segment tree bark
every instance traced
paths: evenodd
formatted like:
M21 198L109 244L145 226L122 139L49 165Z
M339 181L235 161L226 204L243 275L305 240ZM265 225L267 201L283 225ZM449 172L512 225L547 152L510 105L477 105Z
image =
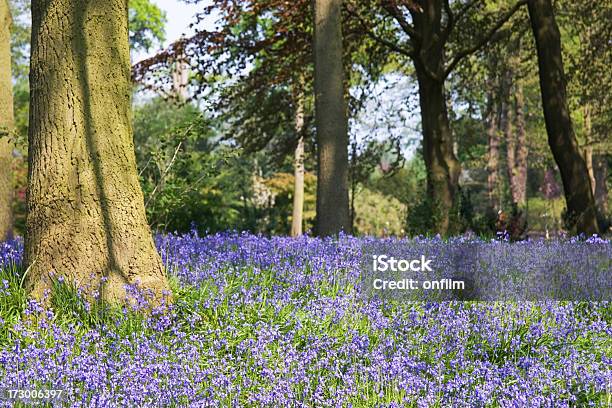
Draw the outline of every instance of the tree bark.
M126 301L126 284L136 284L147 291L154 304L158 303L169 288L160 257L157 253L145 215L143 197L137 176L132 130L130 64L128 37L127 0L33 0L32 5L32 32L30 90L29 160L25 256L27 286L33 297L44 300L44 292L50 288L52 276L60 276L91 294L99 293L100 298L114 303Z
M527 156L528 152L526 144L526 133L524 113L524 99L522 87L519 83L512 84L512 75L510 75L505 96L505 133L507 144L507 163L508 179L512 202L518 207L523 207L526 203ZM511 97L512 89L514 89L514 98Z
M458 181L460 173L460 165L453 152L453 140L449 122L443 83L432 78L419 67L421 63L415 63L418 78L423 138L423 149L424 159L427 171L427 193L435 210L433 217L435 230L443 235L449 234L451 229L450 218L451 211L455 208L456 195L458 188Z
M296 237L302 235L303 231L303 217L304 195L304 139L303 135L304 125L304 107L303 94L300 92L296 98L295 129L298 140L295 150L294 157L294 183L293 206L292 217L291 236Z
M607 185L608 173L608 163L605 155L595 155L593 160L594 164L595 192L595 199L598 210L605 217L608 213L608 189Z
M180 54L175 61L172 71L172 88L173 96L180 102L185 102L189 96L187 87L189 79L189 66L185 58L184 54Z
M315 29L314 38L315 80L315 115L317 139L317 162L318 166L317 183L317 235L322 236L335 235L342 231L351 232L348 195L348 130L347 107L344 98L344 78L342 55L341 0L314 0Z
M591 112L590 106L586 105L583 109L584 119L585 141L584 154L585 162L587 169L588 174L590 181L593 194L595 194L596 184L593 165L593 146Z
M503 96L502 103L502 113L501 118L503 132L506 145L506 174L512 202L515 203L514 199L515 193L514 176L516 169L516 135L514 125L514 114L513 107L511 103L512 77L512 73L508 71L504 74L504 78L501 92Z
M422 11L410 10L414 26L419 38L412 38L416 48L412 55L418 82L423 138L423 151L427 174L427 193L433 209L432 220L434 230L446 236L451 232L451 213L456 206L456 198L461 167L454 153L453 136L450 127L444 86L445 78L445 41L441 40L444 36L442 29L442 0L437 0L422 2Z
M569 112L566 95L566 86L562 58L560 34L555 18L551 0L528 0L528 7L532 30L535 38L538 60L540 84L544 114L549 144L556 162L560 170L563 183L567 207L567 218L572 232L590 234L599 233L594 199L586 166L577 143Z
M13 136L14 126L13 101L13 94L11 72L10 30L12 21L8 0L0 0L0 242L12 237L13 229L13 213L12 209L13 199L13 183L12 172L13 158L12 154L13 146L11 140Z
M528 153L526 123L524 110L525 106L524 96L522 84L519 81L516 86L514 105L515 109L516 125L515 161L511 184L513 191L513 199L514 203L521 207L525 206L527 202L527 187Z
M489 201L491 206L497 211L501 208L499 201L498 187L499 181L499 160L500 156L499 147L500 143L499 132L499 115L496 100L492 93L489 93L487 103L487 117L486 121L487 125L488 149L487 160L487 170L488 174L487 179Z

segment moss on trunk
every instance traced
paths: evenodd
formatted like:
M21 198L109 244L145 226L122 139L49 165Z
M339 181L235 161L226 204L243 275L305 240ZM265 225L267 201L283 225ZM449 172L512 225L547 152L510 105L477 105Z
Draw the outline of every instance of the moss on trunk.
M50 285L51 275L62 276L75 285L100 293L102 298L111 302L124 301L126 293L123 285L139 283L140 287L150 290L157 302L169 286L145 216L143 197L137 175L132 132L130 62L129 58L127 0L33 0L32 5L32 44L30 86L29 160L25 260L30 269L27 275L28 288L36 298L41 298Z

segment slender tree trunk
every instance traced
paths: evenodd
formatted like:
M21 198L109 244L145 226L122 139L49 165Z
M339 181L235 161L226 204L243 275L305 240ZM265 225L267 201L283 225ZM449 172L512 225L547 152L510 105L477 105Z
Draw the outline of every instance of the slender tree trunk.
M294 186L291 236L296 237L302 235L303 231L303 217L304 195L304 177L305 173L304 164L304 138L303 134L304 126L304 94L300 92L296 98L295 129L298 140L295 150L294 157Z
M567 103L565 79L563 65L559 30L555 18L551 0L529 0L528 5L530 20L535 39L538 57L540 84L544 114L549 144L562 177L570 225L572 232L591 234L599 232L594 199L591 188L587 168L576 140Z
M608 163L605 155L596 155L593 160L594 164L595 190L595 197L597 208L602 215L608 215L608 190L607 186L608 172Z
M317 235L322 236L334 235L342 231L351 232L349 212L348 189L348 130L347 109L344 97L344 85L342 55L341 0L314 0L315 29L314 42L315 76L315 98L318 172L317 177Z
M101 298L113 302L123 302L126 296L125 284L137 284L147 290L156 304L169 287L145 217L143 198L137 174L132 133L130 63L128 40L127 0L33 0L32 5L32 43L30 85L29 163L25 255L25 262L28 266L27 285L33 296L40 299L50 287L51 276L61 276L90 293L98 291Z
M524 111L525 107L524 96L522 84L516 83L515 100L516 134L515 166L514 166L512 186L514 186L513 195L513 201L520 207L526 206L527 200L527 187L528 153L526 124Z
M11 72L10 29L12 22L8 0L0 0L0 242L12 237L13 221L12 205L13 201L13 184L12 171L13 159L12 155L13 145L11 141L14 126L13 105L13 94Z
M502 110L502 119L501 119L505 142L506 142L506 172L512 203L515 203L515 182L514 175L516 171L516 159L515 155L516 151L516 136L514 124L514 112L511 102L512 76L508 71L505 75L502 95L503 93Z
M592 133L591 110L588 105L583 108L584 120L585 139L584 156L588 174L590 181L593 194L595 194L596 184L593 165L593 148L592 144L593 142Z
M505 99L506 101L504 110L505 118L505 135L507 143L507 164L508 178L512 203L519 207L523 207L526 203L527 154L525 121L523 109L524 109L524 100L522 88L520 84L516 83L511 86L512 75L510 75ZM513 99L510 95L512 88L515 90Z
M183 54L182 54L177 57L172 72L172 88L173 96L176 97L179 102L183 102L187 100L189 96L187 86L189 79L189 66Z
M500 142L498 129L499 125L498 119L499 115L496 102L496 99L491 92L488 96L487 107L487 117L486 121L487 125L488 149L487 160L487 169L488 175L487 180L488 190L488 194L491 206L496 210L500 210L498 188L499 166L499 156L500 158L499 148Z

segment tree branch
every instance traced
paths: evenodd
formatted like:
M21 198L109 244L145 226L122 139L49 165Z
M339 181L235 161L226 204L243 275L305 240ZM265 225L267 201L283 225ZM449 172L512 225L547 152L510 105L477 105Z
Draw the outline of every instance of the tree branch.
M476 0L472 0L467 3L460 9L455 16L450 5L450 0L444 0L444 8L447 15L448 19L447 23L442 33L442 41L446 42L456 24L458 24L472 7L479 2Z
M415 56L414 51L411 46L411 48L405 48L391 41L385 39L375 33L369 26L366 20L356 11L352 5L347 4L346 7L347 11L356 18L358 19L363 28L365 32L369 37L390 49L403 55L412 58Z
M172 158L169 164L164 171L160 178L159 182L157 183L145 204L145 210L149 205L152 200L155 196L159 188L165 179L168 174L169 171L174 163L176 159L180 149L183 143L183 141L181 140L175 150Z
M472 54L477 51L483 46L491 40L498 31L523 5L527 4L527 0L519 0L511 9L507 11L485 35L471 47L459 51L451 61L449 65L444 72L444 78L446 78L463 58Z
M385 2L381 5L387 12L391 16L396 20L404 32L409 35L412 39L419 40L421 37L414 28L405 18L403 14L396 5L389 2Z
M442 33L442 41L445 42L450 34L455 24L454 17L450 4L450 0L444 0L444 9L447 15L447 22Z

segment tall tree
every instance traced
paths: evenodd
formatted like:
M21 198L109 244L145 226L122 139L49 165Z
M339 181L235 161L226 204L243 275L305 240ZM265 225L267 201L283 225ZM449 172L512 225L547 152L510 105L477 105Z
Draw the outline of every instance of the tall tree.
M499 184L499 161L500 155L499 114L499 108L498 97L494 94L493 90L489 90L487 94L486 128L488 143L487 148L487 185L489 201L492 208L498 211L501 207L500 203Z
M292 215L291 236L296 237L302 235L303 231L303 218L304 196L304 178L305 174L304 159L304 130L305 126L304 97L303 92L299 91L294 98L296 107L295 116L295 129L298 140L294 153L294 180L293 203Z
M584 150L586 163L595 196L595 202L603 223L600 228L606 225L605 217L609 219L606 174L608 170L608 158L612 153L612 139L610 135L612 128L612 95L609 91L612 86L612 48L609 43L612 36L612 25L608 24L612 17L612 0L602 0L590 3L586 8L582 2L560 0L554 3L559 10L557 21L564 35L569 36L571 40L563 42L564 68L568 77L568 92L571 96L569 104L575 118L582 116L582 130L579 125L575 128L578 140ZM580 111L583 115L576 115Z
M516 126L513 145L514 150L512 163L509 163L509 176L513 203L521 207L525 206L527 202L527 162L528 156L527 135L525 115L525 102L523 86L519 79L515 84L514 106L516 122Z
M12 236L13 222L12 204L13 194L12 161L12 145L11 141L14 124L13 109L13 94L11 72L11 15L8 0L0 0L0 242Z
M345 92L342 56L342 49L341 0L314 0L315 31L314 36L315 81L315 114L317 141L317 235L322 236L334 235L342 231L351 232L348 195L348 130L347 107L344 97Z
M161 260L155 248L145 215L142 191L139 185L132 137L130 64L128 34L128 5L126 0L33 0L32 5L32 30L30 94L29 160L25 260L28 266L27 285L34 297L41 298L50 286L52 274L62 276L76 285L98 291L102 299L114 302L124 300L126 295L125 284L138 284L159 301L168 287Z
M516 55L512 55L509 62L510 67L506 70L505 83L502 93L504 99L502 113L506 145L506 151L507 173L512 204L518 207L524 207L526 203L527 159L528 151L526 143L526 127L524 111L525 104L522 85L519 80L516 64Z
M600 210L601 214L605 216L609 212L608 203L608 189L607 185L609 169L609 165L605 156L597 156L594 160L594 174L596 182L595 197L596 204Z
M362 22L363 27L371 37L398 55L409 58L413 63L418 81L423 139L423 154L427 170L427 192L435 212L433 229L443 234L452 233L451 212L457 207L458 185L461 167L454 152L454 142L449 120L447 94L445 88L445 80L465 58L477 52L494 38L508 20L525 4L527 0L518 0L508 7L493 4L494 13L487 12L485 3L480 1L452 2L448 0L427 0L417 1L395 0L383 1L356 1L351 4L352 14ZM375 13L382 8L386 17L393 19L395 24L389 26L387 18L371 17L372 9ZM461 33L471 19L478 25L478 29L465 30L469 34ZM401 34L396 33L396 27L402 30Z
M531 25L536 44L538 59L540 85L544 115L549 144L562 177L568 214L568 220L573 231L581 233L592 234L599 231L593 194L587 168L576 139L569 111L566 94L566 86L561 47L560 31L557 25L551 0L528 0L528 7Z

